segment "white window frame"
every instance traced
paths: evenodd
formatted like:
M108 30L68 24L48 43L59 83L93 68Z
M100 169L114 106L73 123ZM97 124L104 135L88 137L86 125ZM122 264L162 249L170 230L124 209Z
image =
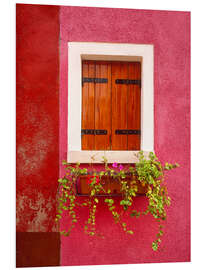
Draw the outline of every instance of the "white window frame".
M122 61L141 61L141 145L141 150L147 153L152 151L154 151L154 46L150 44L150 45L118 43L105 43L83 42L68 42L68 138L67 161L71 163L88 163L92 161L95 163L102 163L103 157L104 155L110 163L116 162L121 163L134 163L137 159L136 155L137 151L89 151L81 149L81 132L82 100L82 59L89 60Z

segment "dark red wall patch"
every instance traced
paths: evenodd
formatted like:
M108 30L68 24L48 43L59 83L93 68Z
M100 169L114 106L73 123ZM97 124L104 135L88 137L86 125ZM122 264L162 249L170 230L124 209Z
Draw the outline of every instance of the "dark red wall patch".
M56 266L60 266L60 234L51 232L49 233L45 233L21 232L17 232L16 237L16 267L29 267Z

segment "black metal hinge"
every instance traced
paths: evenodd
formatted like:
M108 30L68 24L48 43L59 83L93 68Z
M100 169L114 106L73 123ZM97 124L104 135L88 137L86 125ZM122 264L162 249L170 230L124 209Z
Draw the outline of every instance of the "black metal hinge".
M141 134L141 130L136 130L128 129L130 130L126 129L121 129L123 130L115 130L115 134L120 135L140 135Z
M108 79L106 78L91 78L83 77L82 80L82 84L87 83L93 83L91 82L96 83L107 83L108 81Z
M92 129L82 129L81 131L81 135L107 135L107 130Z
M141 80L137 80L125 79L116 79L115 82L117 84L128 84L126 85L131 84L139 85L141 88Z

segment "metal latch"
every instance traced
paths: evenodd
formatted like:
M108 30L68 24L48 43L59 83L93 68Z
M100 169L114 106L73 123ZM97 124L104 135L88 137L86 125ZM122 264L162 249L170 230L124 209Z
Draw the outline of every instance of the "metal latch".
M140 135L141 134L141 130L124 129L121 130L120 128L119 130L115 130L115 134L120 135Z
M83 77L82 80L82 84L87 83L107 83L108 81L108 79L106 78L93 78Z
M141 88L141 80L137 80L125 79L116 79L115 82L117 84L128 84L126 85L132 84L139 85Z
M82 129L81 131L81 135L107 135L107 130L93 129Z

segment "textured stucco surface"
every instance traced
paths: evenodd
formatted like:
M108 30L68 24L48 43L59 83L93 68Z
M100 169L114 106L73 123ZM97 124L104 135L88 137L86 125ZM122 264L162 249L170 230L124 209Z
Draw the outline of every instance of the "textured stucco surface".
M16 9L16 115L16 216L16 226L18 232L47 232L56 231L56 226L54 220L56 209L56 201L57 181L59 169L58 161L59 155L59 137L58 133L59 125L59 7L55 6L29 5L17 4Z
M167 181L169 193L172 199L172 204L168 211L168 218L166 222L165 233L162 240L162 247L158 252L154 253L151 248L151 241L155 238L157 226L151 217L143 217L130 224L136 227L136 235L132 237L124 235L117 226L112 226L112 220L107 210L101 205L97 217L100 229L106 234L105 239L89 238L84 234L81 225L67 238L61 237L61 265L115 264L154 262L175 262L190 261L190 13L186 12L153 11L139 10L73 7L60 7L60 161L66 158L67 150L67 95L68 89L67 64L68 58L67 41L90 42L107 42L149 44L154 44L154 82L155 90L154 97L155 109L154 113L155 127L155 151L162 161L178 162L181 166L178 170L168 173ZM145 203L144 198L137 198L137 204L141 209ZM84 221L87 213L80 211L80 220ZM60 227L64 228L67 220L65 216ZM64 169L60 168L60 172L62 175Z

